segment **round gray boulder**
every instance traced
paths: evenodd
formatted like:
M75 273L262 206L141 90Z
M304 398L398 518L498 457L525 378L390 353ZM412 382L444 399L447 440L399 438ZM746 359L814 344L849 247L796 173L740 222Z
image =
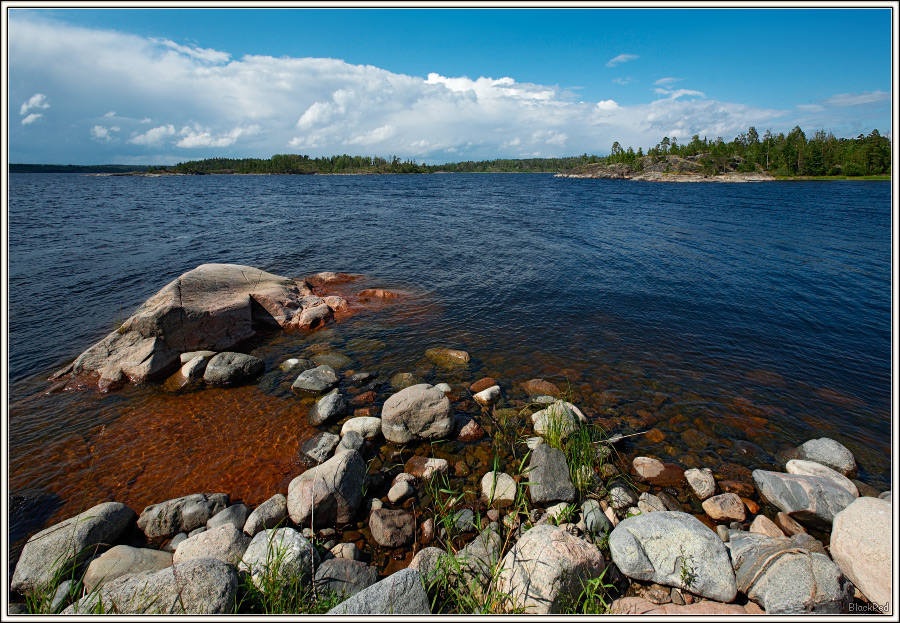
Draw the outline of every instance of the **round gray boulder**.
M454 420L450 401L443 392L429 384L417 384L397 392L387 399L382 409L382 433L387 440L397 443L407 443L415 439L430 439L447 437L453 430Z
M247 354L231 352L224 352L216 355L209 361L203 374L203 378L206 383L212 385L228 385L237 383L256 376L263 372L265 368L265 364L263 360L257 357Z
M734 599L737 592L734 573L728 552L718 535L690 514L672 511L661 511L626 518L617 525L610 535L609 545L612 558L622 573L631 578L685 589L697 595L726 603Z

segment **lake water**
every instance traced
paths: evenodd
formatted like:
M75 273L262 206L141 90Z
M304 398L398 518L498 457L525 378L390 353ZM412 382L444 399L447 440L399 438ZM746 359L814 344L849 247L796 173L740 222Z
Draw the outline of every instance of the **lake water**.
M145 504L198 491L224 491L253 505L281 490L298 471L297 448L315 433L276 367L286 356L326 347L351 357L355 368L381 374L412 371L428 382L451 381L461 387L487 374L498 379L509 401L517 399L516 384L539 376L571 389L581 407L623 433L654 427L665 433L663 442L632 442L628 450L679 462L728 463L752 468L772 463L775 453L814 437L833 436L855 452L862 480L882 490L891 486L891 191L889 182L795 182L752 184L662 184L556 178L537 174L464 174L417 176L271 176L124 177L12 174L9 201L9 490L36 492L47 502L37 524L108 498L124 501L139 512ZM412 294L402 302L311 335L274 337L256 346L269 371L257 385L176 395L150 385L103 396L94 391L50 393L46 376L101 338L152 294L180 274L206 262L246 263L291 278L326 270L362 273L367 284L404 289ZM463 348L474 358L467 370L444 372L423 358L431 346ZM463 399L457 410L477 409Z

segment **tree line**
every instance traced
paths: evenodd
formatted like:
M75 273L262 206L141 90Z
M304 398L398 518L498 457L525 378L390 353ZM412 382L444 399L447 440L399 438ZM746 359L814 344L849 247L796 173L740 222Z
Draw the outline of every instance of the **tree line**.
M665 137L645 154L656 158L672 155L687 157L698 157L705 173L724 172L728 164L738 161L738 171L751 172L763 170L777 176L840 176L889 175L891 171L891 141L875 129L869 135L860 134L855 138L836 138L831 132L817 131L809 139L798 125L787 134L781 133L775 135L768 129L761 137L755 127L751 126L748 130L727 143L720 136L713 140L693 135L689 143L678 144L677 138ZM630 147L626 150L616 141L612 146L610 155L604 161L608 163L625 163L639 170L644 154L641 147L636 152Z
M427 165L408 159L342 155L316 158L295 154L279 154L267 159L253 158L212 158L183 162L171 167L151 166L104 165L97 166L9 164L9 172L109 172L137 171L200 174L415 174L450 172L565 172L593 163L624 163L636 170L641 170L646 157L659 158L674 155L697 160L706 174L715 174L729 169L750 172L763 170L780 177L889 175L891 171L891 141L876 130L853 138L837 138L830 132L816 131L810 139L797 125L788 133L773 134L769 129L761 136L754 126L727 143L720 136L713 140L695 134L687 143L679 143L676 137L665 137L645 153L642 147L625 149L615 141L608 156L587 155L555 158L508 158Z
M395 155L388 159L378 157L341 155L337 156L311 158L305 155L279 154L267 159L241 159L215 158L180 163L169 169L173 172L195 174L214 173L261 174L395 174L457 172L556 172L573 169L588 163L601 162L601 158L585 154L581 156L561 158L499 159L477 161L466 161L436 165L419 164L410 159L402 160Z

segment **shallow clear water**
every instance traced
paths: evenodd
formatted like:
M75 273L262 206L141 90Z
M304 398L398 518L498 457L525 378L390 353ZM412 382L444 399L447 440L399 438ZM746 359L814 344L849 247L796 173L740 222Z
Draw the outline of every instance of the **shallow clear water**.
M58 494L57 516L89 501L116 498L139 510L145 504L201 490L223 490L254 504L283 488L298 470L297 447L314 433L275 367L284 358L322 342L353 359L354 368L380 373L415 372L430 383L448 379L461 385L489 374L515 399L517 384L539 376L572 388L583 407L624 432L644 429L648 412L666 440L631 448L683 463L716 461L753 467L770 462L777 451L815 437L833 436L855 452L861 479L882 489L890 486L891 220L889 182L722 184L661 184L555 178L549 175L305 176L104 177L18 174L10 175L9 232L10 491L29 489ZM248 264L288 277L328 270L362 273L369 284L406 289L414 294L399 304L340 323L321 335L276 337L258 345L270 371L256 386L172 396L155 387L134 387L104 397L94 392L48 393L47 375L104 336L143 301L181 273L208 261ZM467 349L474 358L468 369L448 374L428 363L423 352L432 345ZM457 411L477 408L462 399Z

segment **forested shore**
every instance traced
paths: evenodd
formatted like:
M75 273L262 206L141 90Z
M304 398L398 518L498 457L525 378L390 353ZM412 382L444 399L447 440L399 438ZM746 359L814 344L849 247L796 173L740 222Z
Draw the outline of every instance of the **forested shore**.
M612 144L609 156L588 155L554 158L507 158L428 165L395 156L385 158L376 156L342 155L319 157L295 154L278 154L268 158L212 158L181 162L172 166L87 165L59 165L10 164L9 172L51 173L174 174L413 174L467 172L535 172L558 173L572 171L590 164L625 164L638 171L642 170L644 156L661 157L672 155L698 160L704 174L715 176L737 166L737 171L744 173L765 172L776 177L793 178L886 176L891 174L891 141L877 130L851 138L837 138L830 132L816 131L810 139L798 125L788 133L773 134L769 129L761 136L754 126L729 141L693 135L688 143L680 143L677 137L666 137L645 152L642 148L624 147L617 141Z

